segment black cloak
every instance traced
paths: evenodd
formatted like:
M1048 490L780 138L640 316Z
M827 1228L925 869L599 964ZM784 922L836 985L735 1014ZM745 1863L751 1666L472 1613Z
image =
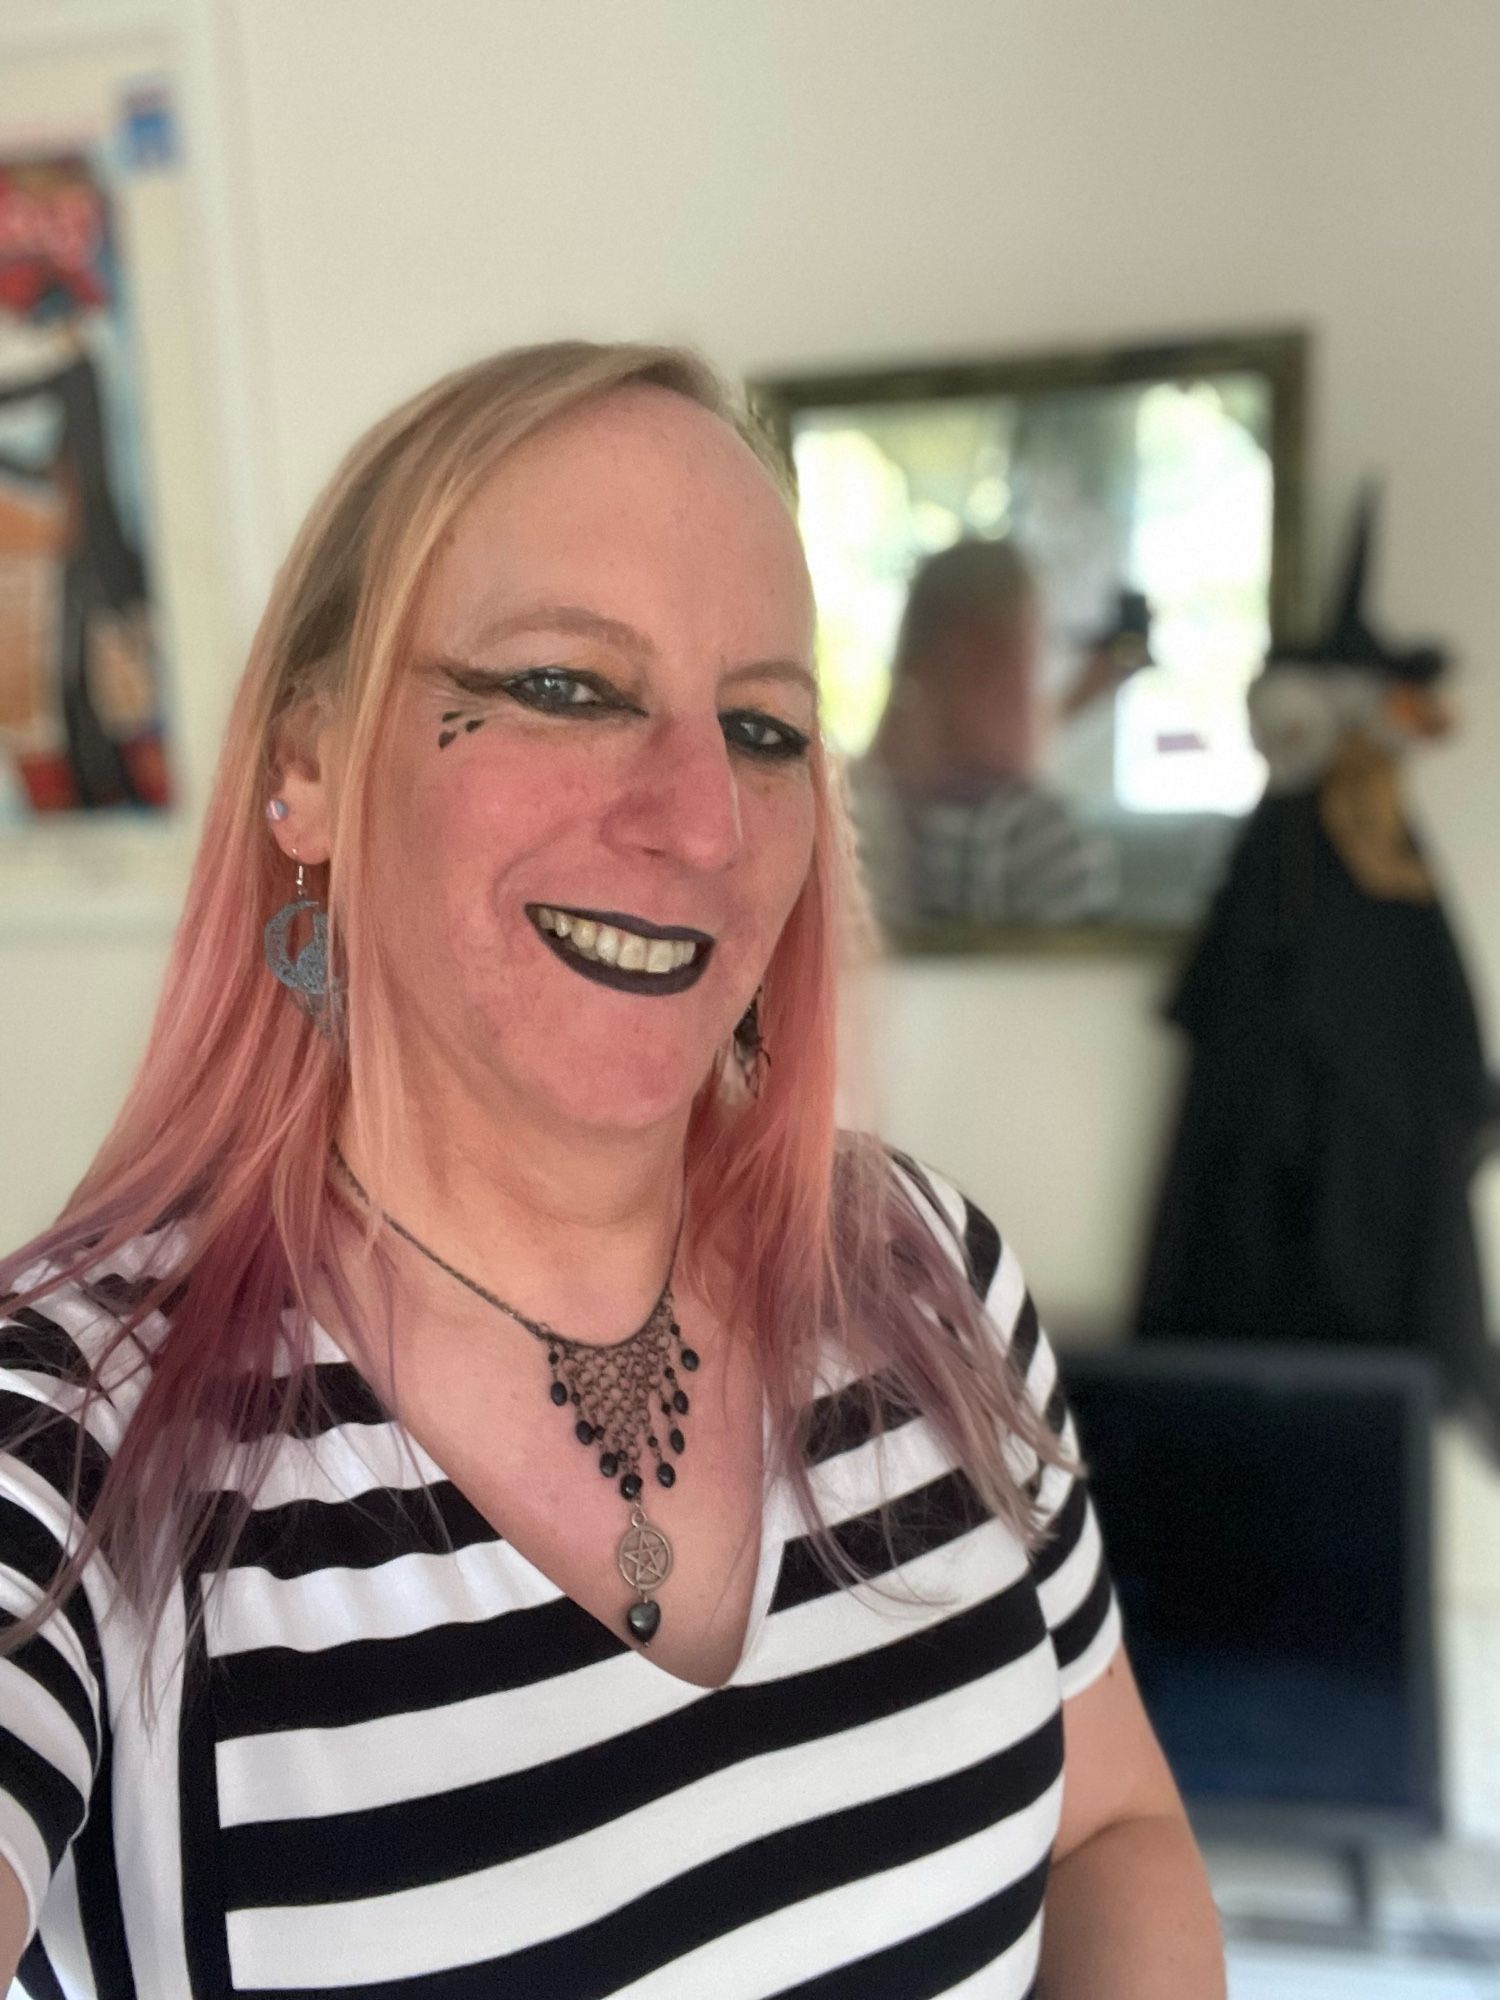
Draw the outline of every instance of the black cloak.
M1250 817L1198 946L1167 1013L1192 1039L1191 1068L1148 1256L1137 1329L1145 1338L1314 1341L1426 1350L1443 1363L1448 1382L1496 1383L1495 1350L1488 1346L1468 1186L1496 1113L1476 1013L1454 937L1440 903L1377 899L1356 883L1323 826L1317 790L1265 798Z

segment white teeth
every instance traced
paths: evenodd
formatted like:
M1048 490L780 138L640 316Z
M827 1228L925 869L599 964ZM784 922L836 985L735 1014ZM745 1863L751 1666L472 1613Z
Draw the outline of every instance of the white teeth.
M628 971L663 976L692 963L700 948L690 940L653 939L541 905L536 909L535 920L540 929L568 940L571 949L581 956Z

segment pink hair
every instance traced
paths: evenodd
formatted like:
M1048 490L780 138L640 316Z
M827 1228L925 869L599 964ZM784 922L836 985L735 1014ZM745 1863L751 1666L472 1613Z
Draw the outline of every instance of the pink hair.
M366 870L369 785L415 607L438 539L505 451L561 413L627 384L648 383L688 397L735 427L784 483L773 454L716 375L690 351L649 346L561 343L503 354L443 379L374 428L348 455L304 525L277 580L236 699L184 911L145 1056L117 1121L56 1225L0 1264L0 1285L36 1299L159 1229L147 1279L93 1364L89 1396L111 1357L140 1330L153 1355L143 1390L74 1550L41 1606L0 1641L8 1651L36 1629L99 1549L153 1629L184 1562L227 1562L276 1444L312 1381L310 1293L316 1273L332 1285L341 1310L355 1309L336 1224L344 1200L329 1171L330 1148L346 1111L358 1119L362 1154L377 1166L396 1140L384 1116L399 1044ZM1032 1542L1036 1513L1004 1455L1008 1437L1059 1463L1062 1448L1023 1396L963 1276L874 1143L836 1131L836 982L859 902L846 820L815 745L816 829L812 867L765 972L761 1020L771 1059L759 1096L746 1096L724 1057L699 1091L688 1130L686 1262L701 1283L715 1267L738 1273L722 1311L757 1337L776 1423L775 1448L830 1559L850 1570L819 1526L797 1434L820 1334L838 1337L857 1370L932 1418L987 1503ZM339 704L351 747L327 887L330 952L349 1000L321 1030L264 969L262 927L286 895L284 860L265 830L283 726L306 702ZM210 1504L241 1439L257 1439L229 1520Z

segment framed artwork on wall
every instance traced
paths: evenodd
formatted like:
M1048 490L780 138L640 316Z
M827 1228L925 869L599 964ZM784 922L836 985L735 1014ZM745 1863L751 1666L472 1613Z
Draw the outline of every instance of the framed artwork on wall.
M185 137L184 101L206 75L186 12L126 8L0 25L0 932L80 933L126 924L165 934L180 901L196 810L205 790L234 677L220 395L214 393L213 287L204 254L208 220Z
M97 147L92 154L40 151L0 157L0 826L26 815L90 812L128 806L147 813L168 810L171 794L159 647L150 572L140 390L129 309L129 277L113 212L112 161ZM154 147L170 146L170 111L157 100Z

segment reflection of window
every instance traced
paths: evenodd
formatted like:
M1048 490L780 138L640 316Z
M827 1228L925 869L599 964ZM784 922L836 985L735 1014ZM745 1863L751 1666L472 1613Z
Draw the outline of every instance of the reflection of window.
M820 662L828 731L838 747L855 756L867 748L886 698L891 654L910 575L924 556L964 535L1013 535L1036 569L1047 606L1046 684L1059 693L1077 674L1087 637L1106 623L1122 585L1144 591L1153 610L1153 665L1073 723L1054 745L1051 765L1057 785L1095 812L1242 811L1254 800L1262 771L1248 739L1243 695L1267 644L1271 537L1270 392L1266 379L1248 374L1204 380L799 411L791 421L802 525L820 608Z
M1153 653L1158 665L1129 682L1119 695L1115 740L1115 792L1121 804L1133 811L1246 811L1261 791L1264 767L1249 741L1244 696L1270 641L1267 610L1271 559L1272 473L1265 442L1269 417L1266 385L1250 377L1208 383L1155 385L1140 395L1136 418L1137 500L1129 566L1153 608Z
M915 549L907 483L901 467L867 430L850 421L799 424L794 441L800 521L819 608L819 664L825 725L833 744L850 755L862 753L872 736L888 692L890 659Z

